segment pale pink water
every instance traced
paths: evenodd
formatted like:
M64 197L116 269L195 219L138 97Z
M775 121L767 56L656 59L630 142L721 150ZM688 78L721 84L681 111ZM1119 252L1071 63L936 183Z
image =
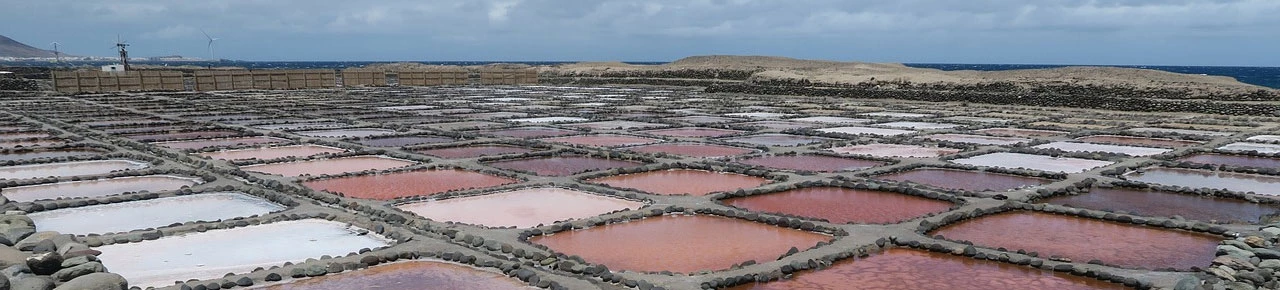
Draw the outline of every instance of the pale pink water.
M576 136L558 137L545 139L541 139L542 141L578 145L592 146L611 147L626 146L646 144L661 142L661 140L648 138L620 135L603 134L601 135L590 135Z
M769 183L767 179L759 177L737 174L685 169L664 170L612 176L592 179L587 182L606 184L614 187L635 189L655 194L672 195L678 194L705 195L715 192L728 191L739 189L756 187Z
M727 199L722 201L726 204L754 211L777 213L829 220L833 223L871 223L875 224L894 223L915 218L927 214L942 212L948 210L953 204L949 202L890 192L832 187L812 187L767 194Z
M324 146L306 144L308 145L300 145L260 148L236 150L226 150L213 152L201 153L199 155L215 159L226 160L261 159L264 160L289 157L306 157L328 153L339 153L347 151L339 148Z
M693 127L686 127L684 128L680 128L656 130L642 131L644 133L655 135L673 137L715 137L738 134L744 131L711 128Z
M531 149L519 147L502 145L473 145L469 146L419 150L415 152L433 156L450 159L459 159L498 155L526 153L535 151Z
M206 140L201 140L179 141L152 143L154 145L175 149L199 149L211 147L222 147L242 145L251 145L286 143L290 140L286 139L262 136L246 137Z
M858 170L883 165L883 162L850 158L818 155L794 155L790 156L770 156L753 158L737 161L743 164L762 166L770 168L788 170L799 170L823 172L830 172L850 170Z
M381 265L362 270L299 280L262 287L255 287L249 289L283 290L338 290L361 289L397 290L471 290L475 289L516 290L539 289L526 285L520 281L502 274L457 264L434 261L409 261Z
M422 170L417 171L347 177L304 182L303 185L314 190L323 190L342 193L347 196L358 198L384 200L389 200L401 197L431 195L454 190L473 188L484 188L519 182L518 180L463 170Z
M641 208L645 203L601 196L574 190L558 188L533 188L506 192L400 205L396 207L436 221L449 221L493 227L515 226L521 228L525 228L567 220L587 218L618 210Z
M835 153L857 155L866 155L882 157L929 158L958 153L963 150L958 149L931 147L927 147L911 145L883 144L867 144L865 145L856 145L841 147L830 148L829 150Z
M714 158L740 155L755 152L755 150L751 149L709 144L685 143L669 143L667 144L658 144L633 147L626 148L627 150L644 153L662 153L701 158Z
M263 164L243 166L241 170L292 177L304 175L330 175L371 170L383 170L409 166L417 162L378 156L354 156L339 158L280 163Z

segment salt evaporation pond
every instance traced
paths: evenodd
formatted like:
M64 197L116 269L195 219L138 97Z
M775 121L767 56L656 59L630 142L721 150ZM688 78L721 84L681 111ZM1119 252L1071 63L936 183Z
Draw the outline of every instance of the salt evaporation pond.
M639 137L622 135L602 134L600 135L588 135L560 137L549 138L540 140L545 141L565 144L591 146L610 147L627 146L657 143L663 141L656 139Z
M732 173L713 172L702 170L680 169L671 169L631 174L617 175L587 180L587 182L598 183L620 188L629 188L651 193L665 195L688 194L699 196L705 195L715 192L729 191L760 186L770 182L764 178Z
M1162 191L1118 188L1094 188L1087 193L1059 196L1046 199L1044 203L1064 205L1081 208L1116 212L1121 211L1146 216L1171 217L1177 215L1191 220L1248 223L1257 223L1265 216L1280 212L1280 207L1227 198L1188 195Z
M1280 153L1280 144L1257 143L1247 142L1238 142L1225 145L1218 148L1219 150L1228 151L1242 152L1255 151L1262 154L1271 154Z
M106 152L102 150L88 149L57 149L53 150L39 150L15 152L0 154L0 161L10 161L27 160L45 158L74 157L79 157L96 156Z
M818 155L782 155L778 156L769 156L753 158L737 161L739 163L766 167L775 169L828 172L859 170L873 167L883 165L884 162L868 160Z
M201 180L194 178L163 175L152 175L150 176L124 177L105 179L78 181L74 181L14 187L0 189L0 193L10 200L18 202L27 202L46 199L98 197L131 192L147 191L152 192L178 190L185 186L193 186L199 184Z
M1069 274L992 261L974 259L947 254L911 249L892 248L866 258L854 258L838 261L823 270L799 272L789 279L762 283L750 283L727 289L736 290L781 290L798 289L821 290L861 289L948 290L1033 289L1078 290L1111 290L1130 289L1122 285Z
M418 150L416 152L423 154L449 159L459 159L511 154L518 154L531 152L535 151L527 148L503 145L470 145L466 146Z
M1110 144L1116 144L1140 146L1163 147L1170 147L1174 148L1178 147L1195 146L1204 143L1200 141L1182 140L1162 138L1154 138L1138 137L1115 135L1094 135L1090 136L1076 138L1076 140L1084 142Z
M353 156L339 158L263 164L244 166L240 168L246 171L294 177L305 175L334 175L352 172L358 172L372 170L386 170L414 165L417 162L382 156Z
M837 139L818 137L784 134L771 134L762 134L722 139L723 141L732 142L743 143L762 146L798 146L831 141Z
M1047 184L1053 182L1053 180L1038 178L997 173L937 168L918 168L906 171L876 176L874 178L883 180L906 181L942 188L977 192L986 191L1003 191Z
M1018 153L1002 153L988 154L966 158L950 160L955 163L979 166L990 166L1008 168L1022 168L1052 172L1075 173L1084 172L1096 168L1113 164L1113 162L1096 160L1038 155Z
M626 148L626 150L642 153L662 153L699 158L716 158L740 155L754 152L757 150L751 149L710 144L692 143L668 143L662 144L646 145Z
M962 143L976 144L981 145L999 145L1001 146L1014 145L1031 142L1032 139L1012 137L999 137L965 134L935 134L919 137L926 139Z
M1264 142L1280 142L1280 135L1256 135L1250 137L1246 139L1247 141Z
M852 118L845 117L825 116L817 116L811 117L790 119L790 121L810 122L815 123L840 124L859 124L868 123L873 121L872 119Z
M361 270L304 279L250 289L277 290L338 290L361 289L396 290L449 289L523 290L540 289L529 286L520 281L497 272L487 271L460 264L437 261L407 261L380 265Z
M558 221L587 218L615 211L629 209L639 209L645 203L602 196L570 189L554 188L534 188L513 191L399 205L397 208L437 221L448 221L492 227L511 227L526 228L552 224Z
M290 157L307 157L329 153L339 153L346 152L346 150L334 147L306 144L304 145L299 145L259 148L235 150L229 150L201 153L199 155L221 160L236 160L257 159L266 160Z
M1055 149L1070 152L1099 152L1119 154L1134 156L1148 156L1160 154L1172 151L1171 149L1143 147L1116 145L1112 145L1072 142L1065 142L1059 141L1035 146L1032 148L1043 149Z
M456 190L472 188L484 188L519 182L518 180L463 170L447 169L449 170L426 170L336 178L304 182L303 185L311 189L342 193L346 196L365 199L388 200L402 197L430 195Z
M565 255L576 255L591 263L607 265L611 269L654 272L665 271L688 273L706 270L720 270L748 260L759 262L773 261L792 247L807 249L820 242L832 240L830 236L760 223L718 216L696 215L691 216L666 215L636 220L530 238L530 242L542 245Z
M1159 167L1145 169L1140 172L1131 172L1124 175L1129 180L1166 185L1202 188L1224 189L1241 192L1252 192L1264 195L1280 195L1280 177L1274 176L1228 172Z
M568 176L584 172L638 166L644 164L640 162L580 156L567 156L563 157L547 157L499 161L486 164L498 168L519 171L531 172L538 175L545 176Z
M1234 133L1202 130L1183 129L1163 128L1155 128L1145 127L1143 128L1136 128L1128 129L1129 132L1142 133L1170 133L1186 135L1212 136L1217 137L1229 136Z
M35 223L39 231L55 231L66 234L82 235L115 232L127 232L132 230L162 227L177 223L196 221L212 221L265 214L285 209L284 207L266 200L241 193L206 193L108 204L103 204L32 213L28 215Z
M390 245L388 241L371 234L361 235L356 232L361 229L349 227L344 223L315 219L287 221L167 237L135 243L115 244L92 248L102 252L99 259L111 272L124 276L131 286L144 287L172 286L175 281L185 281L189 279L217 279L228 273L245 273L259 267L279 266L286 262L301 262L309 258L318 258L324 255L339 256L365 248L377 248Z
M930 114L915 113L895 112L873 112L871 113L864 113L859 115L873 117L905 118L918 118L931 117L935 115Z
M35 138L49 138L54 136L48 133L40 132L29 132L25 133L4 133L0 134L0 140L5 140L5 141L22 139Z
M1065 135L1071 132L1046 130L1014 128L990 128L986 129L976 130L976 132L993 135L1002 136L1031 137L1047 137Z
M455 139L447 137L437 136L401 136L399 137L392 137L357 140L353 142L364 145L376 147L397 147L413 145L429 144L453 142Z
M783 121L758 121L756 122L752 122L737 124L739 126L758 127L775 130L786 130L801 129L819 127L822 125L820 124L801 122Z
M148 134L140 134L124 135L124 137L138 141L148 142L173 140L196 139L224 138L242 135L245 133L233 130L211 130L209 131L196 131L172 133Z
M105 174L118 171L142 169L150 166L149 164L130 160L93 160L91 161L79 161L56 163L35 164L0 167L0 179L27 179L34 178L79 176Z
M867 144L865 145L855 145L831 148L829 150L836 153L855 155L866 155L880 157L930 158L962 152L960 149L930 147L911 145L885 144Z
M827 220L833 223L867 223L876 224L895 223L916 218L920 216L946 211L954 204L949 202L890 192L832 187L810 187L773 193L734 198L723 200L724 204L759 212L776 213Z
M916 131L909 130L889 129L880 128L860 127L851 126L849 127L842 127L819 129L816 131L827 133L836 133L853 135L864 134L883 136L893 136L911 134L916 133Z
M564 129L544 127L522 127L518 128L514 128L495 130L478 131L484 134L502 137L521 138L538 138L564 136L578 133L578 131Z
M326 138L343 138L347 137L358 138L369 137L374 136L396 134L395 130L375 128L354 128L350 129L337 129L321 130L299 131L292 132L292 133L309 137Z
M154 145L174 149L200 149L212 147L223 147L241 145L253 145L272 144L289 142L291 140L280 138L260 136L254 137L244 137L219 139L201 140L179 141L151 143Z
M919 122L890 122L888 123L872 124L878 126L896 128L925 130L936 129L948 129L960 127L963 127L963 125L947 123Z
M742 117L756 119L776 119L784 117L791 116L792 114L779 113L763 112L749 112L747 113L734 113L724 114L725 116L732 117Z
M613 121L606 121L586 123L581 123L569 125L568 126L579 128L584 128L598 130L623 129L634 129L651 128L666 127L666 124L652 123L632 121L615 120Z
M1234 155L1210 153L1201 153L1183 157L1178 159L1178 161L1193 162L1193 163L1221 165L1259 167L1264 168L1280 168L1280 158L1272 158L1241 155Z
M510 119L509 121L513 122L522 123L564 123L581 122L590 121L586 118L574 117L538 117L536 118L532 118Z
M672 137L699 138L700 137L717 137L738 134L742 133L743 131L713 128L693 127L685 127L683 128L678 128L655 130L642 131L640 132L653 135Z
M1206 268L1215 257L1216 247L1223 237L1179 230L1166 229L1045 213L1016 211L986 216L949 225L929 234L941 235L951 240L965 240L984 247L1038 252L1041 257L1058 256L1081 262L1094 260L1129 268L1171 268L1185 270L1194 267Z

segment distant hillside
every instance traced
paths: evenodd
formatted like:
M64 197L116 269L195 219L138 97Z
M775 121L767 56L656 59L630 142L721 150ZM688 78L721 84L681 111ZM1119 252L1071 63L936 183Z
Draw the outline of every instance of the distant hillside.
M53 57L55 54L51 51L35 48L2 35L0 35L0 57Z

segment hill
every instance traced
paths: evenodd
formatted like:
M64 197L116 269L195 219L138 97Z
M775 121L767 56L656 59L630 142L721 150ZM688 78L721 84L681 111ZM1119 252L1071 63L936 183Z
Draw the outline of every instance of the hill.
M0 34L0 57L54 57L54 52L37 48L27 45Z

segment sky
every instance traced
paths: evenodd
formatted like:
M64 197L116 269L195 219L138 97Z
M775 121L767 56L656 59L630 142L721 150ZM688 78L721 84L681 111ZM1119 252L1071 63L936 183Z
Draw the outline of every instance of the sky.
M920 63L968 63L1280 66L1280 1L1274 0L655 0L424 0L361 1L341 0L92 0L0 0L0 34L43 49L56 40L64 51L78 55L112 55L117 33L131 44L131 56L179 55L210 58L203 30L216 38L213 56L236 60L517 61L669 61L696 54L768 55L827 60Z

